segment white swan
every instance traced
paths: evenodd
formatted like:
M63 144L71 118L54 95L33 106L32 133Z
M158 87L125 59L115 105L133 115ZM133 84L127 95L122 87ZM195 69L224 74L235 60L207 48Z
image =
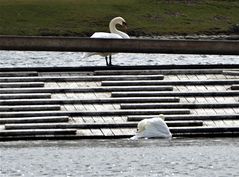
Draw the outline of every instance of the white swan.
M138 124L137 129L136 135L131 138L132 139L149 138L171 138L172 136L172 135L167 125L164 120L164 116L162 115L160 115L159 118L154 118L141 120Z
M117 24L121 25L122 27L127 28L127 25L125 20L121 17L115 17L110 21L109 26L110 33L104 32L96 32L90 37L93 38L122 38L126 39L130 38L127 34L123 32L118 30L116 27ZM111 58L112 53L105 53L93 52L95 53L84 52L82 56L82 58L85 58L94 55L100 55L104 57L105 57L107 67L112 65Z

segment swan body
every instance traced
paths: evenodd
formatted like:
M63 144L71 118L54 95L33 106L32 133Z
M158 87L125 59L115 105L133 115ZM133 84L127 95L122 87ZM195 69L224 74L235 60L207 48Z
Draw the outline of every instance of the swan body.
M164 117L160 115L160 117L158 118L145 119L139 122L137 128L138 130L135 136L134 135L131 139L149 138L171 138L172 136L172 135L167 125L164 120Z
M110 33L104 32L96 32L89 38L104 38L109 39L113 38L117 39L126 39L130 38L127 34L123 32L118 30L116 27L117 23L118 24L126 28L126 21L121 17L115 17L110 21L109 26ZM85 58L94 55L99 55L105 57L106 61L106 65L112 65L111 58L112 53L108 53L90 52L84 52L82 56L82 58ZM108 59L109 56L109 61Z

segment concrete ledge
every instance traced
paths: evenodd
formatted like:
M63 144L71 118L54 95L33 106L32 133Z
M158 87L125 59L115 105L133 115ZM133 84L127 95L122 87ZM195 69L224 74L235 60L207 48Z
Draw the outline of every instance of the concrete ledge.
M43 129L45 130L41 129L29 129L25 130L6 130L0 131L0 137L3 136L19 136L28 135L32 136L37 135L65 135L69 134L72 135L76 134L76 130L74 129Z
M232 80L226 79L228 80L174 80L176 81L171 80L165 81L167 80L159 81L144 81L146 80L138 81L102 81L101 85L104 86L134 86L151 85L224 85L239 84L239 80L234 79Z
M165 103L167 104L161 103L140 103L136 104L122 104L120 105L121 109L167 109L172 108L176 109L181 108L192 109L209 108L237 108L239 107L239 103Z
M71 128L80 129L92 129L111 128L137 128L137 123L101 123L83 124L79 124L59 123L53 123L49 124L43 123L33 124L35 123L30 123L28 124L5 124L5 128L6 130L19 129L67 129ZM174 127L193 126L202 126L204 122L200 121L170 121L165 123L170 127Z
M0 114L0 118L6 118L11 117L9 118L26 117L31 117L38 116L36 117L45 116L113 116L132 115L139 115L166 114L190 114L190 110L188 109L160 109L146 110L142 109L144 110L119 110L99 111L42 111L36 112L38 111L32 112L7 112L1 112Z
M53 117L31 117L15 118L1 118L0 120L0 124L4 124L17 123L44 123L61 122L67 122L69 121L69 117L67 116L59 116L55 117L51 116Z
M12 77L0 77L0 82L54 82L73 81L91 81L116 80L161 80L165 77L162 75L122 75L120 76L71 76L53 77Z
M128 98L109 98L89 99L24 99L4 100L0 100L0 105L29 105L54 104L98 104L111 103L109 104L116 103L148 103L153 102L157 103L164 102L178 102L181 100L177 97L141 97L143 98L139 97L133 98L135 97L132 97Z
M173 87L169 86L127 86L125 87L89 87L71 88L24 88L18 89L14 88L8 89L0 89L0 92L3 94L16 93L53 93L80 92L103 92L122 91L172 91L173 89Z
M195 70L200 69L198 70L205 69L211 70L218 69L223 70L228 69L232 70L233 69L239 68L239 64L209 64L211 65L206 64L178 65L170 65L166 64L168 65L151 65L125 66L117 66L117 65L109 67L105 66L77 66L59 67L53 66L55 67L8 67L0 68L0 71L9 72L29 71L46 72L62 72L83 71L92 72L102 70L160 70L158 69L163 70L161 69L168 70L175 70L173 69L180 70L188 70L190 65L190 70Z
M44 87L44 83L42 82L19 82L21 83L17 82L19 83L0 83L0 88L19 88L34 87ZM0 92L1 94L1 89Z
M0 106L0 114L5 114L2 112L17 111L40 111L55 110L59 110L61 109L60 105L33 105L35 106L31 105L26 105L28 106Z
M224 115L165 115L165 121L180 121L197 120L239 120L239 114L226 114ZM148 115L150 116L144 115L139 115L137 116L129 116L127 117L127 121L140 121L144 119L150 119L148 118L158 117L158 115Z
M23 71L25 72L21 71L23 72L17 71L19 72L0 72L0 77L25 77L29 76L27 77L32 76L38 76L38 72L32 71ZM2 71L1 68L0 71Z
M238 76L239 76L239 70L224 70L223 73L225 75Z
M206 54L229 55L239 55L238 47L239 49L239 44L237 40L167 40L145 39L106 39L94 38L64 37L56 37L28 36L0 36L0 50L10 50L33 51L75 51L98 52L111 52L113 53L118 52L141 53L156 53L197 54Z
M17 99L30 99L29 101L31 101L31 99L48 99L51 98L51 94L49 93L44 93L28 94L4 94L1 92L0 96L0 100L4 100Z
M182 133L184 134L187 133L191 134L198 133L200 134L205 133L215 134L218 133L232 133L234 132L239 133L239 127L235 127L237 126L233 127L181 127L180 129L178 128L170 128L170 131L175 135Z
M135 134L130 134L124 135L126 134L116 135L89 135L75 134L76 130L75 129L72 134L71 129L69 132L69 134L65 133L64 134L60 132L56 134L52 135L51 133L46 134L42 134L32 135L32 130L28 130L29 132L28 134L25 129L25 131L23 135L17 134L18 133L17 132L21 132L23 130L7 130L7 132L14 131L16 132L16 133L11 133L7 135L1 136L0 134L0 141L19 140L60 140L81 139L110 139L129 138L131 137ZM183 127L178 128L174 127L176 128L169 128L172 133L173 137L239 137L239 127L188 127L183 128ZM47 129L43 129L40 131L44 131ZM190 133L192 131L195 133Z
M198 92L178 92L174 91L176 92L112 92L111 96L114 97L165 97L163 96L170 97L178 97L182 96L187 97L191 97L198 96L196 97L213 96L239 96L239 91L224 91L212 92L208 91Z
M231 90L239 90L239 85L232 85L231 88Z
M94 75L143 75L156 75L160 74L165 75L169 75L186 74L194 74L192 75L199 74L222 74L223 71L220 69L210 69L212 70L204 69L181 69L163 70L157 70L154 69L150 70L102 70L94 71Z

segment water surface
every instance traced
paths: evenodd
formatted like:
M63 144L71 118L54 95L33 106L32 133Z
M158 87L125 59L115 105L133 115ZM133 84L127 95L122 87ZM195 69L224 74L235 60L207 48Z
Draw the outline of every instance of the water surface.
M46 52L12 51L0 51L0 67L30 67L63 66L105 66L105 61L103 57L97 56L90 56L92 57L81 59L81 52ZM124 53L120 53L113 56L113 64L118 65L169 65L167 64L173 65L196 64L239 64L239 56L213 55L196 55L162 54L146 54Z
M27 141L5 142L0 142L1 160L0 176L55 176L106 176L161 176L209 176L224 176L226 177L239 176L238 160L239 152L239 139L224 138L222 139L180 139L164 140L160 139L148 140L140 140L134 141L125 139L117 140L89 140L67 141Z

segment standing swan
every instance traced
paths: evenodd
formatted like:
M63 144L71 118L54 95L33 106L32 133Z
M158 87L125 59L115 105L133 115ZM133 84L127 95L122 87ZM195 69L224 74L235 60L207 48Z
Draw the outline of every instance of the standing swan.
M123 32L118 30L116 27L117 23L126 29L127 29L127 25L125 20L121 17L115 17L110 21L109 26L110 33L104 32L96 32L90 37L93 38L116 38L123 39L121 38L128 39L130 38L127 34ZM107 67L108 66L112 66L111 58L112 53L103 53L95 52L91 53L87 52L84 52L82 56L82 58L85 58L94 55L99 55L105 57Z

